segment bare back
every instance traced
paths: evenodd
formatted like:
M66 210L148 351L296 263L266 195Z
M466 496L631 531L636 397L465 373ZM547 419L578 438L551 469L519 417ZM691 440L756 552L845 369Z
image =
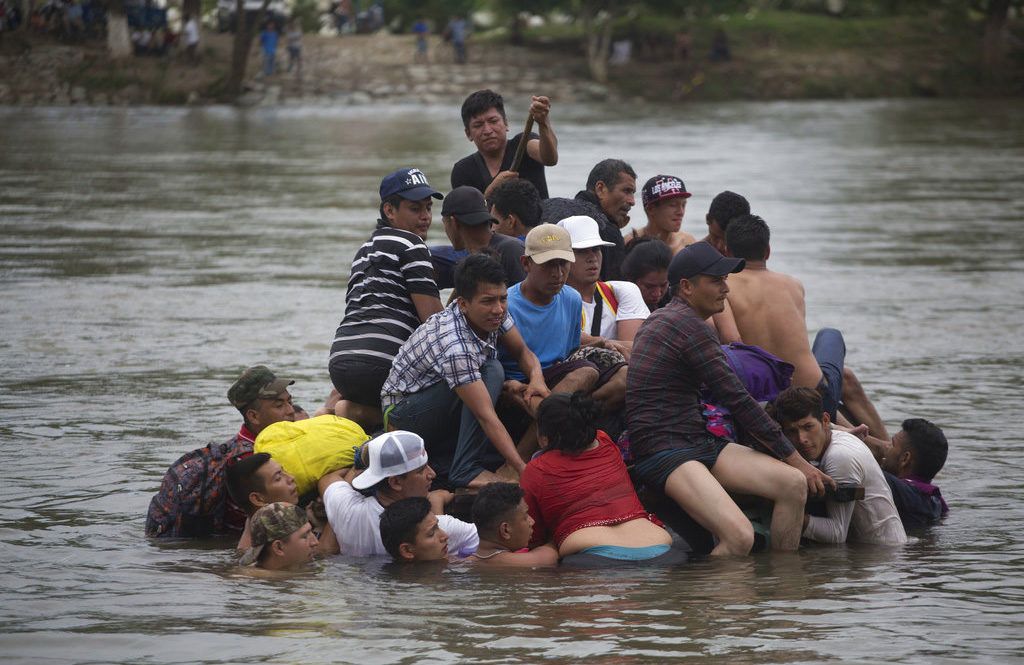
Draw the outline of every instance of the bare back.
M733 313L736 325L744 343L758 346L795 366L793 386L817 387L822 375L820 368L811 351L806 328L804 288L798 280L785 274L754 268L730 275L728 301Z

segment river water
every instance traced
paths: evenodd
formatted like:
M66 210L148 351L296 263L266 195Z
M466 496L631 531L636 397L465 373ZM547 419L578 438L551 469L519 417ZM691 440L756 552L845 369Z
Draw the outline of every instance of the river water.
M0 109L0 452L0 652L5 662L69 663L390 662L524 662L582 660L621 663L698 656L721 663L854 661L867 662L1015 661L1024 658L1024 471L1021 467L1024 294L1024 106L1019 102L878 101L727 104L676 107L554 108L562 160L548 175L552 195L573 196L599 158L625 157L644 179L662 171L682 176L692 193L683 229L702 237L704 214L714 194L728 188L745 194L774 231L771 265L804 280L810 328L840 327L848 340L849 360L893 430L904 417L921 416L943 425L953 448L938 481L953 509L946 521L901 550L841 546L702 563L667 571L481 573L458 568L396 571L339 557L289 581L241 578L224 548L153 544L143 537L144 513L167 465L184 451L233 434L239 422L224 393L244 366L263 362L295 378L295 399L312 410L330 389L325 357L341 312L350 257L373 227L380 176L403 165L418 166L443 190L452 162L470 151L455 108L113 109ZM444 240L437 212L431 242Z

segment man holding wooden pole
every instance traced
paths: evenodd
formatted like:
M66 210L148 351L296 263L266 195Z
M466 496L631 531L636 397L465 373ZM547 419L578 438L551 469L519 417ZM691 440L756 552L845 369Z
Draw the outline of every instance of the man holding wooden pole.
M452 188L467 185L475 187L488 196L493 189L506 180L518 177L528 180L535 185L542 199L548 198L544 167L557 165L557 139L549 120L550 100L543 96L533 96L524 132L508 138L509 128L501 95L486 89L474 92L465 99L461 111L467 138L476 146L477 152L458 161L451 171ZM531 131L536 124L537 134Z

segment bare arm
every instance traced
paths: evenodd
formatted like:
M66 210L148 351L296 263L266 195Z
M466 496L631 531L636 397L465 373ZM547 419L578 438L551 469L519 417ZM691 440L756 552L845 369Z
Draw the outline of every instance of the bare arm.
M496 414L487 389L482 380L478 380L455 388L454 391L462 401L471 411L495 449L501 454L511 468L521 474L526 465L519 454L510 436Z
M631 346L637 332L645 319L632 319L630 320L617 321L616 332L617 341L622 342L627 342Z
M489 559L479 561L479 563L486 563L493 566L510 567L530 567L553 566L557 565L559 558L557 549L551 544L547 543L527 552L503 552Z
M332 556L340 553L340 546L333 528L329 523L326 523L319 538L317 550L319 555L322 557Z
M443 307L439 297L420 294L410 294L418 316L421 322L425 322L430 316L438 312L442 311Z
M549 116L551 104L549 98L542 96L533 96L531 105L530 112L538 129L539 139L530 140L527 144L527 152L531 158L547 166L554 166L558 163L557 139L550 122ZM523 140L528 139L524 135Z
M729 301L725 300L725 309L720 313L712 315L712 320L721 344L729 344L734 342L743 343Z
M819 496L824 495L826 485L832 486L833 490L836 486L835 482L831 477L809 464L798 452L795 451L782 460L803 473L808 485L808 496Z
M517 328L513 327L510 331L502 336L500 342L509 353L516 358L518 366L527 378L528 385L523 395L523 399L529 407L528 411L533 415L540 401L549 395L550 391L544 380L543 371L538 359L525 343ZM538 402L534 403L535 398Z

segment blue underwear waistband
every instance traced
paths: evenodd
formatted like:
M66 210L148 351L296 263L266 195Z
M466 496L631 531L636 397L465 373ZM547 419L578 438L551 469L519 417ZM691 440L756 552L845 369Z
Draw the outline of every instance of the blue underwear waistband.
M671 545L655 545L643 547L636 547L610 546L595 546L582 550L579 554L588 554L616 560L631 561L639 561L651 559L661 555L669 551Z

